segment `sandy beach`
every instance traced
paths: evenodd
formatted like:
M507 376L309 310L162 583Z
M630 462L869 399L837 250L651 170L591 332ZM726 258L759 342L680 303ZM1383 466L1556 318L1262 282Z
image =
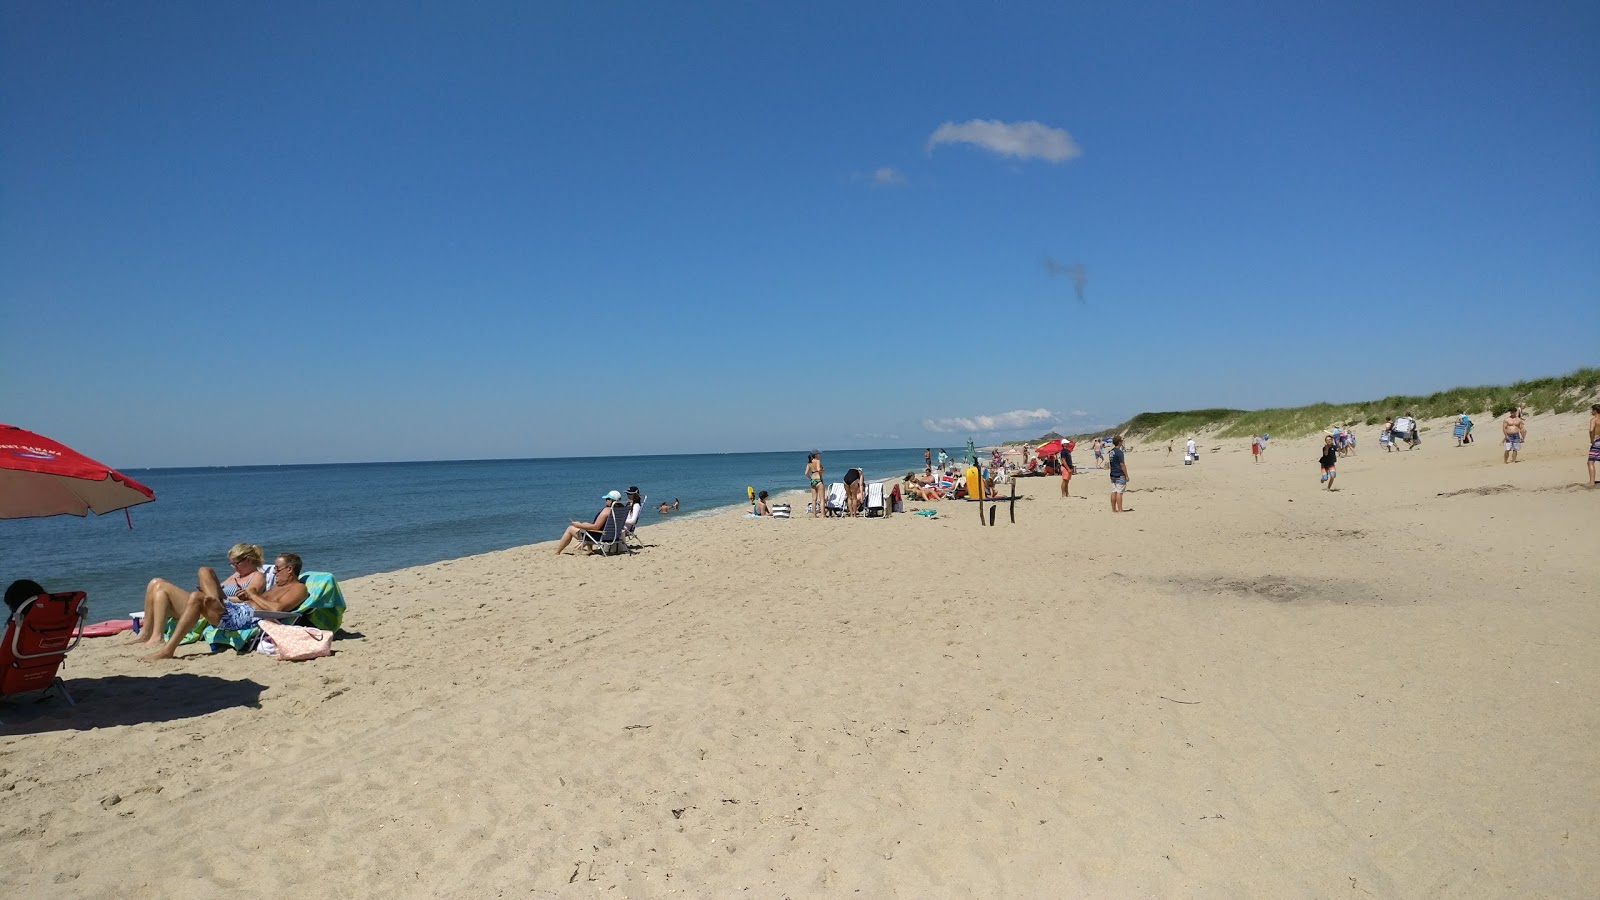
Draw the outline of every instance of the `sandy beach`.
M140 663L119 637L84 642L64 671L78 706L0 704L0 884L14 897L668 897L1591 897L1600 878L1599 491L1582 486L1585 416L1535 417L1521 463L1504 466L1491 422L1476 445L1457 449L1437 421L1420 450L1385 454L1365 428L1357 456L1340 461L1337 493L1319 490L1314 439L1274 440L1258 465L1244 440L1203 439L1199 464L1135 442L1126 514L1109 513L1104 470L1084 469L1061 500L1055 478L1022 479L1016 523L980 528L974 503L940 502L937 518L751 520L739 512L645 528L646 549L630 557L552 556L553 542L346 581L347 633L333 657L299 664L185 647L174 662Z

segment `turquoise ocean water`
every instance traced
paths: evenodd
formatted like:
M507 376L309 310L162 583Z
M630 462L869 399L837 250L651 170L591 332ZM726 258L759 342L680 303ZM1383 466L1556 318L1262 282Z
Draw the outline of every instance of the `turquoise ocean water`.
M306 567L347 578L556 539L571 518L593 519L604 493L637 485L649 499L641 528L664 521L654 505L677 498L682 506L669 520L744 505L746 485L776 493L805 489L805 451L765 453L126 470L128 475L155 490L157 501L131 509L132 530L122 515L0 521L0 584L27 576L51 590L86 590L93 619L119 618L141 608L144 584L157 575L189 588L199 566L209 565L227 574L226 550L240 540L261 545L268 555L291 550L303 556ZM848 467L861 467L870 479L891 478L922 467L922 448L915 449L823 452L829 481L840 479Z

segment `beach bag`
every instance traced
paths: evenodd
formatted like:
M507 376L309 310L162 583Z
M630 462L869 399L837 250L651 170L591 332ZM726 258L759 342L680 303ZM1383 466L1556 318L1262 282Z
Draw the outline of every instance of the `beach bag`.
M276 657L281 661L301 661L330 655L333 632L315 628L289 625L268 621L262 621L258 623L264 634L276 646Z

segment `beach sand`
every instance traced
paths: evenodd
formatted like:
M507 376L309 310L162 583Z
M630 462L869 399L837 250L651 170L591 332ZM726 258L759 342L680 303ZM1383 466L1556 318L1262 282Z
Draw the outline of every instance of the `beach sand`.
M1129 513L1110 514L1104 472L1085 468L1062 500L1055 478L1023 479L1016 523L980 528L975 503L939 502L937 518L750 520L740 512L643 528L647 549L629 558L553 557L550 543L346 581L349 633L332 657L298 664L184 648L176 662L141 664L118 637L84 642L65 671L79 706L0 704L0 884L14 897L392 896L861 897L1581 897L1600 884L1599 492L1583 487L1584 417L1536 417L1520 464L1504 465L1489 422L1478 445L1458 449L1436 421L1419 451L1384 454L1365 428L1358 456L1340 462L1337 493L1319 490L1316 439L1273 440L1263 463L1253 465L1246 441L1207 439L1194 467L1156 443L1130 453Z

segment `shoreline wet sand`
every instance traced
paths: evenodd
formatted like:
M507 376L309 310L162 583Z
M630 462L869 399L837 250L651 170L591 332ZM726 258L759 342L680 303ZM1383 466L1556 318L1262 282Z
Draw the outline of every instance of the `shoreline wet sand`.
M1375 444L1340 462L1339 492L1319 491L1313 439L1273 441L1265 462L1252 464L1246 441L1214 441L1195 467L1155 445L1130 453L1129 514L1109 513L1104 471L1086 470L1063 501L1055 478L1023 479L1017 524L980 527L972 503L940 502L936 519L810 520L753 520L740 511L644 528L645 551L623 558L552 557L550 542L346 581L349 634L331 658L296 664L184 648L175 662L143 664L114 637L75 649L64 672L79 706L0 704L0 800L6 811L0 882L20 895L157 897L264 896L294 889L348 896L726 896L1576 896L1600 879L1600 725L1594 532L1600 495L1581 485L1584 417L1536 417L1522 463L1504 466L1492 435L1459 450L1436 425L1419 451L1385 455Z

